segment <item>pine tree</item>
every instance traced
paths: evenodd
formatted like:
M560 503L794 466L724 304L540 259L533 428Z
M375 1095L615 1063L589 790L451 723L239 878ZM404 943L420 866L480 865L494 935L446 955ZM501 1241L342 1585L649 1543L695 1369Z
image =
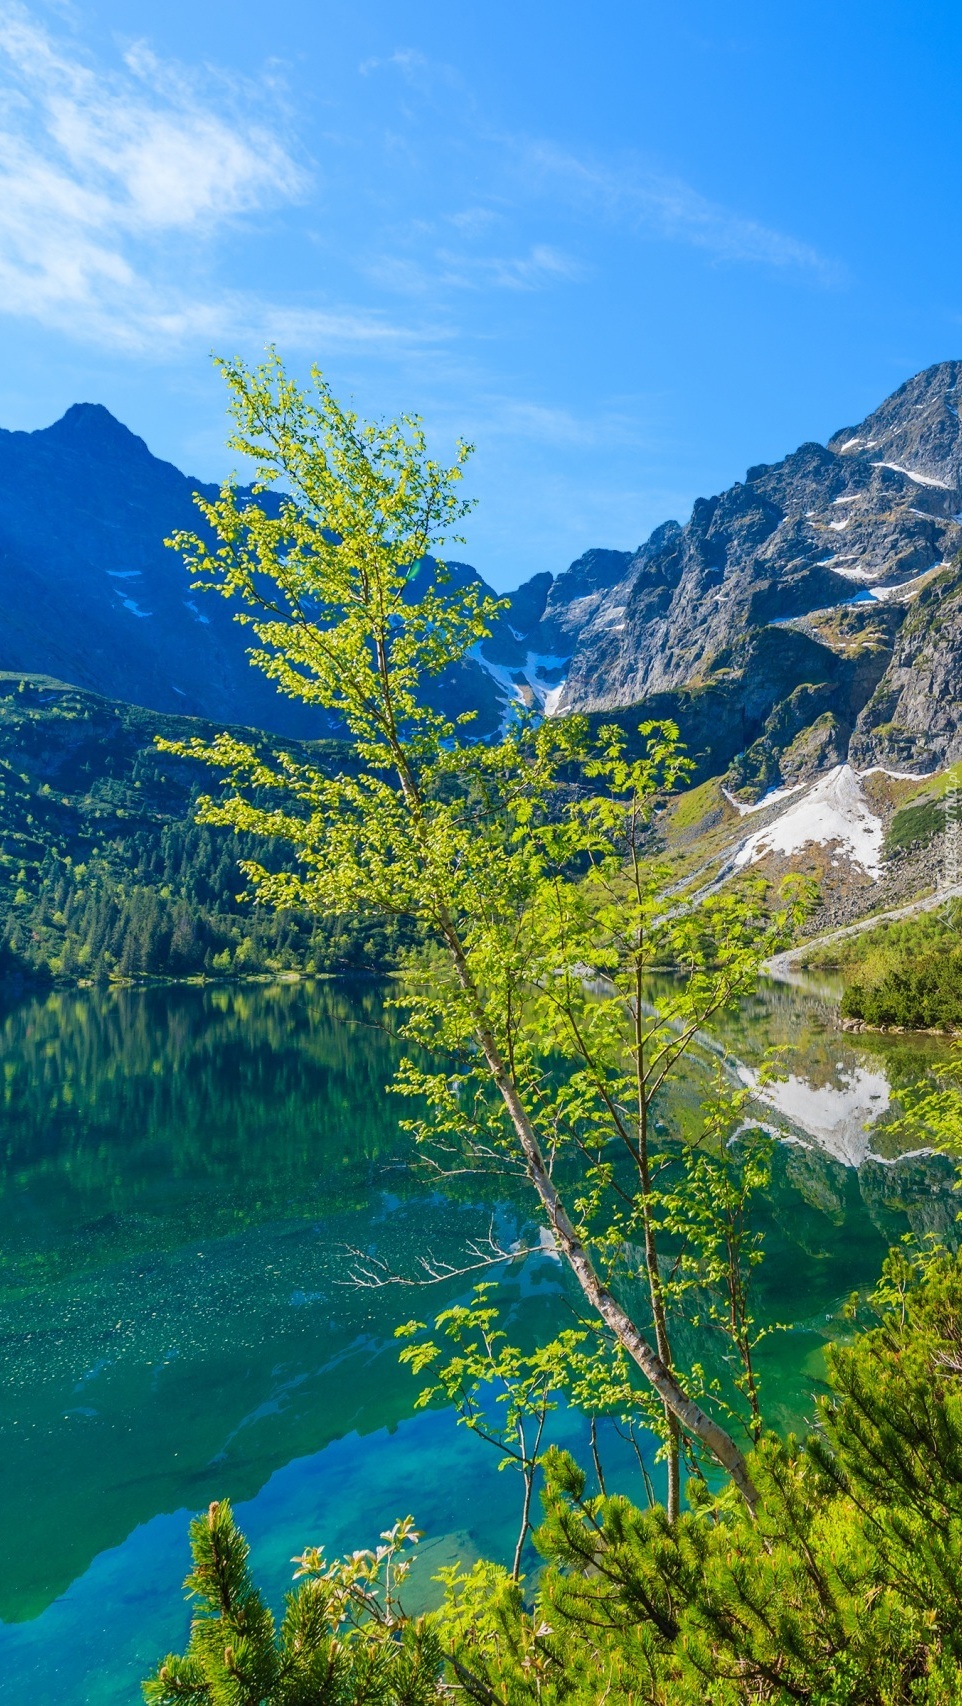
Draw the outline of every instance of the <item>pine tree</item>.
M186 1653L167 1656L143 1686L147 1706L176 1706L191 1700L210 1706L426 1706L443 1698L438 1684L443 1660L438 1640L423 1621L408 1621L400 1612L396 1593L408 1570L403 1548L417 1539L410 1519L394 1526L374 1552L358 1552L343 1562L327 1563L316 1549L296 1559L301 1585L288 1595L280 1630L252 1580L247 1542L236 1526L229 1502L221 1500L190 1525L193 1568L184 1585L197 1602Z

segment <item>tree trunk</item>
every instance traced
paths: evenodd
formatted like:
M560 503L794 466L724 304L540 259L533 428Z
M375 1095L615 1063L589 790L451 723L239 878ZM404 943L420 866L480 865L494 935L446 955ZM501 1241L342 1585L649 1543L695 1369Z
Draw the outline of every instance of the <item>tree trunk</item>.
M727 1432L690 1399L598 1275L589 1254L577 1236L547 1168L536 1135L522 1103L518 1089L503 1062L494 1037L484 1019L483 1009L455 928L449 924L446 934L460 981L474 1008L478 1039L525 1156L528 1173L538 1193L556 1240L588 1301L651 1384L671 1414L686 1430L700 1441L731 1476L753 1514L759 1501L758 1491L750 1477L744 1455Z

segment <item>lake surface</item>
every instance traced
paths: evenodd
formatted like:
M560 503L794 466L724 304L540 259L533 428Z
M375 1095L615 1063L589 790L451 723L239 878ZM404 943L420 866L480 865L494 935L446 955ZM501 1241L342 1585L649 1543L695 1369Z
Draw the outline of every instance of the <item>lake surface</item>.
M0 1014L2 1097L0 1223L0 1355L3 1361L0 1475L0 1701L102 1706L139 1701L139 1679L161 1654L184 1643L189 1613L178 1589L188 1566L187 1520L213 1498L230 1495L253 1545L255 1574L275 1601L290 1583L291 1555L319 1542L331 1553L369 1544L397 1517L412 1512L427 1536L420 1592L439 1563L511 1554L519 1515L515 1479L443 1409L414 1412L418 1383L398 1362L393 1326L413 1313L435 1312L469 1287L463 1279L425 1295L345 1286L346 1249L374 1251L398 1271L411 1271L421 1253L455 1261L469 1238L487 1233L493 1213L508 1237L522 1230L526 1206L431 1189L412 1167L400 1099L384 1093L398 1056L375 985L283 984L60 992L26 1000ZM831 988L766 985L738 1014L722 1019L710 1043L748 1083L769 1046L782 1047L783 1082L758 1091L765 1119L781 1132L771 1196L762 1213L768 1256L760 1281L760 1311L793 1327L766 1345L767 1413L777 1425L800 1425L811 1412L824 1347L850 1291L872 1285L887 1247L908 1229L952 1237L957 1209L952 1162L932 1153L903 1153L889 1130L901 1087L922 1077L945 1049L936 1039L846 1037L834 1028ZM505 1299L523 1332L545 1330L564 1308L558 1263L534 1257L504 1282ZM641 1496L630 1450L610 1432L602 1441L609 1484ZM581 1419L560 1411L554 1437L582 1446ZM698 1099L695 1078L676 1092L677 1110Z

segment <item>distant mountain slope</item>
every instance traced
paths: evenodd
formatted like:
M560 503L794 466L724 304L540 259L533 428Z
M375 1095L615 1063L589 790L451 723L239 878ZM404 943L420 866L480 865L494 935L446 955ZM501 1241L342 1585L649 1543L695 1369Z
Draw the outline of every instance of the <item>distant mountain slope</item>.
M404 930L354 917L326 920L279 914L236 899L245 886L237 861L245 857L282 861L284 854L251 837L194 822L197 795L218 785L202 765L157 752L154 739L211 738L220 726L131 707L44 678L0 675L0 983L19 977L66 979L302 970L384 969L405 937ZM302 757L307 750L322 765L344 763L346 748L328 741L308 748L290 745Z
M194 490L215 493L152 455L145 444L98 405L78 404L51 427L32 433L0 432L0 669L42 672L105 695L160 710L264 726L295 737L328 732L303 708L285 700L246 663L245 648L250 642L221 599L192 596L183 563L162 541L175 528L197 528L201 518L191 498Z
M216 491L151 454L146 444L99 405L76 404L53 426L34 432L0 432L0 670L46 674L103 695L153 709L260 727L290 738L318 738L337 732L318 712L284 697L247 661L252 635L234 621L232 607L217 597L192 594L182 560L162 542L177 529L205 530L192 494L216 495ZM542 619L552 577L542 574L512 595L518 612L499 622L484 649L434 686L433 698L448 711L473 709L477 734L495 733L511 700L543 697L549 686L538 677L533 693L522 674L528 657L510 621L526 629ZM453 563L454 582L481 581L474 568Z

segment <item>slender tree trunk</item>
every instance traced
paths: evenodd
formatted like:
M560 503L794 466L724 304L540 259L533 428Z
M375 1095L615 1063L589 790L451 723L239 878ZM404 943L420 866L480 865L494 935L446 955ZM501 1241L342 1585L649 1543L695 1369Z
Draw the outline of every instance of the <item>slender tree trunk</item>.
M590 1422L590 1437L592 1456L600 1492L603 1497L607 1497L605 1481L598 1447L597 1432L597 1418L592 1416Z
M730 1333L742 1360L745 1379L745 1388L751 1411L750 1433L755 1443L759 1442L763 1430L757 1382L754 1367L745 1293L739 1262L739 1242L730 1230L726 1242L730 1307Z
M729 1434L686 1395L673 1375L599 1277L588 1252L578 1238L551 1177L519 1093L502 1060L494 1037L487 1025L455 927L448 920L445 932L461 985L473 1005L478 1040L525 1157L528 1174L538 1194L559 1247L590 1304L648 1380L679 1425L700 1440L732 1478L753 1513L759 1501L758 1491L751 1479L745 1458Z
M524 1482L524 1496L521 1527L515 1551L512 1569L512 1579L517 1581L520 1576L524 1543L531 1526L530 1515L535 1475L538 1464L538 1458L547 1412L546 1407L540 1413L533 1452L528 1455L523 1423L519 1423L518 1431L522 1454L522 1466Z
M680 1513L680 1430L677 1418L666 1403L665 1412L668 1435L667 1448L667 1510L669 1521L675 1524Z
M648 1092L645 1075L641 1006L641 974L639 965L637 972L634 1002L635 1052L638 1122L638 1163L645 1245L646 1264L657 1352L668 1373L672 1371L672 1360L651 1203L652 1187L648 1148ZM675 1523L680 1513L680 1436L678 1419L666 1402L665 1411L667 1434L667 1510L670 1523Z

